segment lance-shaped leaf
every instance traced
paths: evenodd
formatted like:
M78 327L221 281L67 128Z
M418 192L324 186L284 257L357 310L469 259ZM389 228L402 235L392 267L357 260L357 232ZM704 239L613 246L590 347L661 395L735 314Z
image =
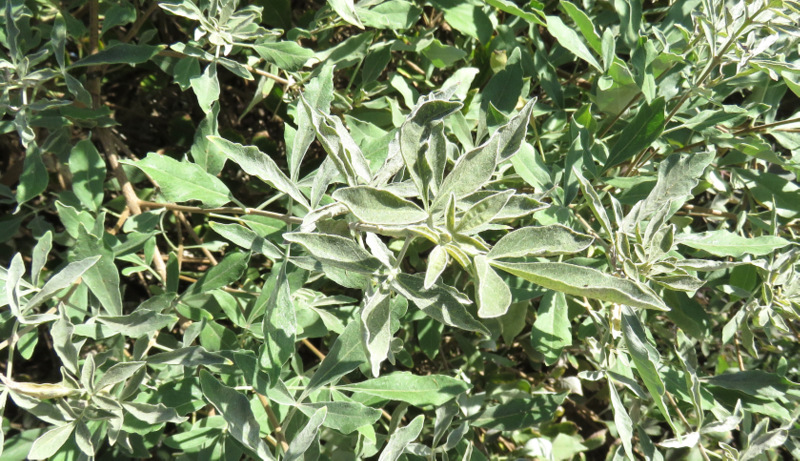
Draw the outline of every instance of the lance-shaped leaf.
M495 261L490 261L492 265L519 277L547 288L565 293L573 296L586 297L622 304L626 304L635 307L665 311L669 310L661 298L646 286L630 280L609 275L592 268L565 263L555 262L533 263L510 263Z
M208 139L228 158L239 165L245 173L255 176L280 191L288 195L306 208L310 208L306 198L295 185L279 168L272 158L254 146L244 146L216 136L209 136Z
M555 224L547 226L531 226L516 230L503 236L492 248L486 256L493 259L532 256L544 256L579 253L589 247L594 240L591 236L579 233L560 224Z
M299 400L300 402L307 396L322 386L335 381L358 367L366 361L364 350L361 340L361 332L360 325L356 322L350 322L336 340L310 380Z
M240 247L258 253L262 254L273 260L279 260L283 259L283 252L271 242L258 235L256 232L238 224L223 224L212 221L208 223L211 229Z
M75 427L76 422L71 422L52 429L45 433L34 441L28 454L27 459L34 460L38 460L47 459L54 455L64 444L71 435Z
M545 363L549 366L557 362L564 347L572 345L572 338L568 313L568 308L564 292L548 291L541 299L539 306L537 318L531 330L531 346L537 351L543 354L545 358Z
M361 427L374 424L381 417L381 410L364 405L358 402L340 401L330 402L323 402L305 403L298 406L299 410L308 416L312 415L320 408L327 407L327 415L323 423L324 426L332 428L345 434L349 434Z
M380 290L367 298L361 313L362 335L370 363L373 376L377 377L380 373L380 365L388 357L392 336L390 327L391 323L391 299L388 292Z
M327 417L327 407L322 406L315 411L311 416L307 424L301 431L296 434L284 456L282 461L292 461L304 459L303 455L317 438L319 433L319 429Z
M266 309L262 324L262 329L265 340L265 349L260 361L265 368L272 384L278 382L282 366L290 359L295 352L295 346L297 327L297 322L295 310L292 300L286 270L287 264L282 264L278 276L266 305Z
M384 399L405 402L419 407L428 405L439 406L451 400L472 387L468 383L445 375L433 375L421 376L406 372L396 372L381 377L357 383L338 385L337 390L349 391L359 394L366 394Z
M497 405L489 406L472 421L472 425L489 429L506 430L515 430L551 420L555 417L556 410L566 397L567 393L559 394L538 394L523 398L513 399Z
M659 97L650 104L644 103L634 117L622 131L616 142L610 149L610 155L604 166L603 171L607 170L628 160L647 148L658 138L664 129L665 119L665 101L663 97Z
M557 16L547 16L546 18L548 31L558 40L559 44L594 67L598 70L602 69L599 63L591 52L573 29L565 25L563 21Z
M675 433L681 433L672 420L664 400L666 390L662 379L658 371L658 365L660 361L660 356L656 348L649 342L642 324L635 312L628 306L623 306L621 324L623 336L638 373L655 402L660 411Z
M491 195L479 201L470 207L462 216L456 227L455 232L466 233L482 225L490 222L501 212L515 192L514 190L508 190L506 191Z
M293 41L286 41L270 42L263 40L251 46L265 61L273 63L283 70L288 71L295 71L300 70L307 61L315 55L311 49L305 48Z
M290 242L301 244L314 258L323 263L342 269L371 275L383 268L382 263L354 241L338 235L329 234L296 232L285 234L284 239Z
M49 279L39 292L26 303L22 311L27 311L37 306L60 290L69 286L100 260L101 256L92 256L69 264ZM14 289L6 291L10 297ZM10 277L7 282L11 280Z
M136 161L121 160L120 163L131 165L140 169L156 182L165 198L172 202L183 202L193 200L198 200L208 207L218 207L230 202L232 198L228 189L220 179L208 173L199 165L186 161L178 161L170 157L150 152L144 159Z
M508 286L489 264L487 259L484 255L479 255L474 258L474 265L477 278L476 288L477 292L478 312L478 316L482 318L493 318L502 316L508 311L512 298L511 292Z
M771 254L776 250L788 245L792 242L780 237L767 235L747 238L725 230L718 230L699 234L692 234L679 240L680 244L696 249L705 251L716 256L740 258L746 254L759 256Z
M621 399L612 379L608 379L609 390L614 416L614 421L620 438L624 448L630 459L636 459L633 455L632 441L633 433L633 423Z
M289 162L290 178L296 181L299 177L301 163L309 147L315 138L316 134L310 107L323 113L328 114L330 110L330 105L334 97L333 78L334 65L326 64L322 68L317 76L305 85L303 94L308 105L298 104L295 120L297 128L289 155Z
M77 241L73 249L76 258L90 258L100 255L100 259L83 273L82 280L99 300L107 313L111 315L122 315L122 301L121 297L119 272L114 262L113 253L106 247L101 239L90 233L83 225L79 225Z
M228 254L218 265L214 266L207 271L181 295L183 299L188 298L190 296L199 295L220 288L224 287L238 280L243 272L246 268L250 257L249 253L235 251Z
M435 284L439 277L446 267L449 262L448 254L445 248L438 244L430 253L428 257L427 269L426 270L424 282L424 288L428 289Z
M414 203L404 199L388 191L366 186L358 186L339 189L333 194L333 198L346 204L350 211L363 222L372 224L385 225L406 225L421 222L427 218L427 213Z
M241 393L220 383L212 374L205 370L200 370L200 382L204 397L212 404L225 420L228 426L228 433L243 445L254 452L261 459L272 460L274 458L264 442L260 437L260 426L253 414L248 399Z
M404 451L407 445L414 441L419 435L423 427L424 415L419 415L406 426L397 429L391 436L386 446L380 456L378 461L396 461Z
M301 101L311 113L313 124L317 132L317 138L339 171L346 178L348 185L366 184L370 182L372 176L368 163L361 150L355 142L352 137L339 118L331 116L312 107L301 95Z
M435 202L434 208L443 207L452 192L459 199L480 189L491 177L494 173L497 163L513 156L521 147L525 140L527 129L535 100L530 100L522 110L507 123L495 131L487 142L460 157L453 169L445 178L441 186Z
M431 162L426 154L431 147L430 139L436 135L432 129L434 123L460 109L463 105L457 102L440 99L431 99L423 97L402 125L397 136L399 149L408 171L422 197L426 197L429 184L433 178L436 167L436 162Z
M459 299L461 298L454 289L438 283L426 290L424 286L424 278L400 273L392 284L392 288L412 302L427 315L436 320L445 324L466 330L480 332L488 336L490 334L487 328L473 317Z
M657 211L669 202L674 201L669 213L664 217L666 221L691 195L692 189L697 185L698 179L703 173L705 169L715 158L715 151L687 154L672 154L660 163L658 171L658 181L645 200L637 202L621 223L622 229L626 231L632 230L636 223L647 220Z

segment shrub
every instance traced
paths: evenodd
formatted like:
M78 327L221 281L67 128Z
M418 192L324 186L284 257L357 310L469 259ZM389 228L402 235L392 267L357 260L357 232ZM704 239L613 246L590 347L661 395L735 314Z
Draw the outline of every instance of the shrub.
M407 1L254 2L174 0L144 4L106 0L60 4L4 0L1 19L2 201L8 212L0 218L0 326L7 358L2 371L2 459L168 458L195 459L596 459L639 458L768 459L800 455L798 388L798 188L798 4L792 1L714 2L597 2Z

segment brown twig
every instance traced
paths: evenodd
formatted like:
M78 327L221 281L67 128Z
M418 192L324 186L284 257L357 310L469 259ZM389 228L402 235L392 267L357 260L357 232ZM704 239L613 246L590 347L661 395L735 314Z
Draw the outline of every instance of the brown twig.
M269 401L266 396L256 392L258 398L265 410L267 414L270 425L273 427L273 432L283 451L286 452L289 447L282 430L280 423L272 409Z

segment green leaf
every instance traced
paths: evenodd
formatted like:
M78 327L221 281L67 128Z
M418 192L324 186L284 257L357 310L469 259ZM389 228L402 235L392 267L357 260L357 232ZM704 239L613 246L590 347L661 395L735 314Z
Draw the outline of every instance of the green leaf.
M88 232L84 226L79 225L77 241L73 249L75 258L86 259L100 255L100 259L83 273L82 277L83 281L98 299L106 312L110 315L122 315L122 303L119 272L114 262L113 253L105 247L102 239Z
M359 220L366 223L382 225L406 225L420 222L427 218L427 213L415 204L388 191L365 186L357 186L337 190L333 195L334 199L344 203Z
M595 53L602 56L602 45L600 36L598 35L590 18L585 12L581 10L573 4L565 0L561 0L559 4L575 23L580 30L584 38Z
M246 268L249 260L249 254L242 252L236 251L228 254L220 261L218 265L212 267L207 271L180 296L185 299L189 297L209 292L213 290L227 286L235 282L239 279Z
M665 311L670 310L658 296L646 286L633 281L609 275L592 268L565 263L554 262L536 263L511 263L492 261L490 264L505 271L549 289L559 291L573 296L593 298L614 303L625 304L635 307Z
M498 162L509 158L516 154L520 149L525 140L527 129L535 100L530 100L518 114L510 119L508 123L497 129L487 142L460 157L450 173L444 180L434 203L433 208L443 207L451 194L455 194L457 200L480 189L493 175Z
M143 63L148 61L166 47L162 46L156 46L119 43L115 45L100 51L76 62L69 67L70 69L78 67L93 66L113 64L127 64L134 65Z
M633 424L625 406L622 401L612 379L608 379L609 391L611 399L612 407L614 414L614 421L625 451L630 459L634 459L632 443L633 431Z
M23 164L23 168L17 188L15 197L18 204L21 205L42 193L47 188L48 182L48 173L41 156L42 152L40 148L32 143L27 149Z
M477 278L476 283L478 310L478 316L482 318L492 318L499 317L505 314L508 310L512 300L511 292L509 288L506 284L489 264L487 259L484 255L479 255L474 258L474 265Z
M543 13L540 9L535 10L538 14L526 11L522 9L513 2L506 0L486 0L486 3L502 11L524 19L537 25L546 26L542 19L543 19ZM535 3L531 2L531 6L533 7Z
M467 56L466 52L458 48L442 44L438 39L434 39L429 46L422 50L422 54L431 61L434 66L440 69L449 67Z
M565 25L563 21L557 16L547 16L546 18L548 31L558 40L559 44L576 56L582 59L599 71L602 71L602 67L574 30Z
M413 303L428 316L442 323L469 331L474 331L489 335L487 328L473 317L459 299L453 289L442 284L438 283L426 290L424 286L424 278L400 273L392 285L396 291Z
M404 451L407 446L417 438L422 430L424 421L424 416L420 415L415 418L407 425L396 430L391 436L379 458L379 461L396 461Z
M314 441L318 438L320 426L323 424L327 416L327 407L323 406L315 411L311 416L307 424L301 431L296 434L284 456L282 461L289 461L304 460L303 455L309 448Z
M144 366L146 362L140 361L134 361L132 362L126 362L116 363L107 370L105 372L95 386L95 391L101 391L106 388L113 386L121 382L125 381Z
M472 426L504 431L510 431L530 427L543 422L551 421L554 417L558 407L564 400L567 394L562 392L561 394L536 394L529 397L513 399L501 404L489 406L472 421Z
M39 292L33 297L22 307L22 311L26 312L36 307L59 291L70 286L80 277L95 265L102 257L98 255L72 262L50 278L48 280ZM6 291L10 294L14 290L13 288Z
M724 230L716 230L708 232L688 235L680 239L678 243L695 249L702 250L716 256L740 258L746 254L760 256L772 254L777 250L793 243L785 239L777 236L765 235L749 238Z
M636 203L621 223L621 227L625 230L632 230L637 223L650 219L657 211L671 202L669 211L663 219L669 218L691 196L692 189L696 186L707 166L714 160L715 152L709 152L685 154L674 154L669 156L659 165L657 182L645 199Z
M390 325L392 308L390 294L382 289L366 297L361 313L362 335L373 376L379 376L381 363L388 358L392 336Z
M210 112L206 113L206 117L201 121L195 132L190 152L193 160L211 175L218 175L222 170L225 164L226 158L211 142L207 137L210 136L218 136L218 117L220 109L220 104L213 104L211 108Z
M447 266L449 262L449 257L445 248L438 244L430 253L428 256L428 264L426 270L424 284L424 288L428 289L436 283L441 274Z
M328 158L333 162L337 169L347 179L347 184L353 186L360 183L365 184L369 183L372 178L369 164L358 146L339 117L331 116L311 106L301 95L301 102L311 114L313 125L316 129L318 140L328 154Z
M391 0L380 3L369 9L359 7L356 12L363 24L368 27L397 30L404 30L410 28L419 20L422 10L412 3L404 0Z
M664 383L658 370L660 362L660 356L656 348L651 344L646 335L644 327L636 314L629 306L623 306L621 328L626 345L636 367L637 374L641 377L645 385L660 411L675 433L680 435L680 432L672 420L666 405L664 397L666 391Z
M347 325L343 333L337 337L327 354L308 383L299 400L303 400L307 396L324 385L335 382L367 361L361 339L361 329L359 323L350 321Z
M140 308L130 314L122 316L97 316L98 323L108 327L111 331L132 338L138 338L144 335L153 333L173 324L177 322L179 318L174 315L162 314L150 309Z
M547 226L530 226L519 229L505 235L494 245L487 255L491 259L530 256L547 256L579 253L588 248L595 239L590 236L579 233L559 224L555 224Z
M262 325L262 330L265 340L265 346L261 361L262 366L266 370L272 384L279 381L282 366L294 355L297 329L298 329L295 307L292 301L288 279L286 273L286 264L282 264L278 276L267 303Z
M208 138L225 156L240 166L245 173L255 176L291 197L306 208L310 208L306 198L297 187L279 168L272 158L262 152L256 146L243 146L219 137L213 136Z
M787 391L799 389L800 385L796 384L781 376L760 370L747 370L721 374L703 379L703 381L709 384L727 389L738 391L752 396L770 400L775 400L782 399L787 395Z
M28 459L33 460L38 460L47 459L56 454L72 434L75 427L75 423L71 422L51 429L43 434L34 441L28 454Z
M102 204L104 193L103 187L105 180L106 172L105 163L92 142L88 138L78 142L71 150L69 160L69 167L72 174L72 181L73 191L85 207L96 212Z
M179 365L187 367L197 367L201 365L220 365L228 362L223 356L206 351L203 347L197 346L190 346L167 352L160 353L148 356L146 360L148 364L163 365Z
M616 142L609 150L609 157L605 163L603 169L605 171L632 158L649 147L662 133L665 123L665 101L662 96L649 103L644 103L634 117L621 132Z
M290 242L300 244L316 259L324 264L343 269L371 275L382 269L383 265L380 261L351 239L332 234L310 233L295 232L284 234L284 239Z
M248 399L237 391L224 385L206 370L200 370L200 382L204 396L224 418L228 426L228 433L243 445L254 452L261 459L271 460L275 459L260 436L260 426L253 414Z
M429 97L422 97L401 126L397 136L399 151L408 172L423 200L428 200L430 187L433 182L432 190L437 190L441 180L443 165L439 166L439 156L437 150L441 148L441 139L435 139L444 136L440 120L459 110L463 105L458 102L441 99L444 95L433 94Z
M289 165L290 177L294 182L299 178L300 166L309 147L316 137L316 130L313 124L313 119L310 110L316 110L328 114L330 110L330 105L334 97L333 78L333 72L334 66L326 64L320 69L318 76L307 83L303 95L311 109L304 104L297 104L297 113L295 119L297 129L289 154Z
M291 72L300 70L308 60L314 57L314 51L310 49L302 47L298 43L291 41L286 41L272 42L263 41L251 46L265 61L276 65L282 70Z
M179 415L175 408L167 407L163 403L153 404L138 402L123 402L122 405L126 412L135 418L145 423L153 425L169 422L178 424L183 422L187 419Z
M800 188L795 181L788 180L776 174L757 170L737 168L733 170L742 181L757 202L771 210L775 210L779 217L790 219L800 218L800 205L797 200L797 196L800 192Z
M201 110L208 115L213 114L212 109L214 103L218 101L220 96L220 87L216 61L208 64L202 74L194 76L189 79L191 87L196 97Z
M312 415L320 408L327 407L327 415L322 425L332 428L344 434L349 434L361 427L374 424L381 417L381 411L377 409L369 407L357 402L337 401L305 403L298 406L299 410L308 416Z
M514 194L515 190L506 191L491 195L479 201L473 205L463 214L454 231L461 233L468 233L472 230L492 221L503 209Z
M572 337L567 304L565 294L560 292L548 291L541 299L537 318L531 330L531 346L537 351L544 355L546 365L551 366L557 362L563 349L572 344Z
M494 27L491 20L483 10L478 2L455 0L431 0L434 7L444 12L444 17L448 24L458 31L466 35L479 40L482 44L486 45L490 40L494 31Z
M207 207L218 207L231 201L231 196L229 191L222 181L206 172L203 168L196 164L185 161L180 162L174 159L151 152L145 158L135 162L124 160L119 162L137 167L147 174L159 185L161 192L167 200L174 202L181 202L193 200L197 200Z
M283 251L269 241L260 236L255 232L244 226L237 224L223 224L211 221L208 226L217 233L240 247L263 255L275 261L283 259Z
M358 383L338 385L337 390L349 391L358 394L365 394L389 400L405 402L420 407L431 405L440 406L451 400L472 387L468 384L458 379L443 375L433 375L421 376L406 372L396 372Z
M356 26L361 29L364 29L364 26L360 20L356 12L353 0L328 0L328 3L332 8L342 19L351 24Z

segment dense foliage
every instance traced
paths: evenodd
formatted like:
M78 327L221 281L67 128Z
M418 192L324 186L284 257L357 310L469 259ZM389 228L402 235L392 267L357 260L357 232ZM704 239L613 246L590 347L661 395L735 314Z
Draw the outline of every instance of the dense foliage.
M800 455L800 332L800 246L800 133L800 8L791 0L561 1L464 0L254 1L3 0L0 21L0 269L2 459L442 459L774 459Z

